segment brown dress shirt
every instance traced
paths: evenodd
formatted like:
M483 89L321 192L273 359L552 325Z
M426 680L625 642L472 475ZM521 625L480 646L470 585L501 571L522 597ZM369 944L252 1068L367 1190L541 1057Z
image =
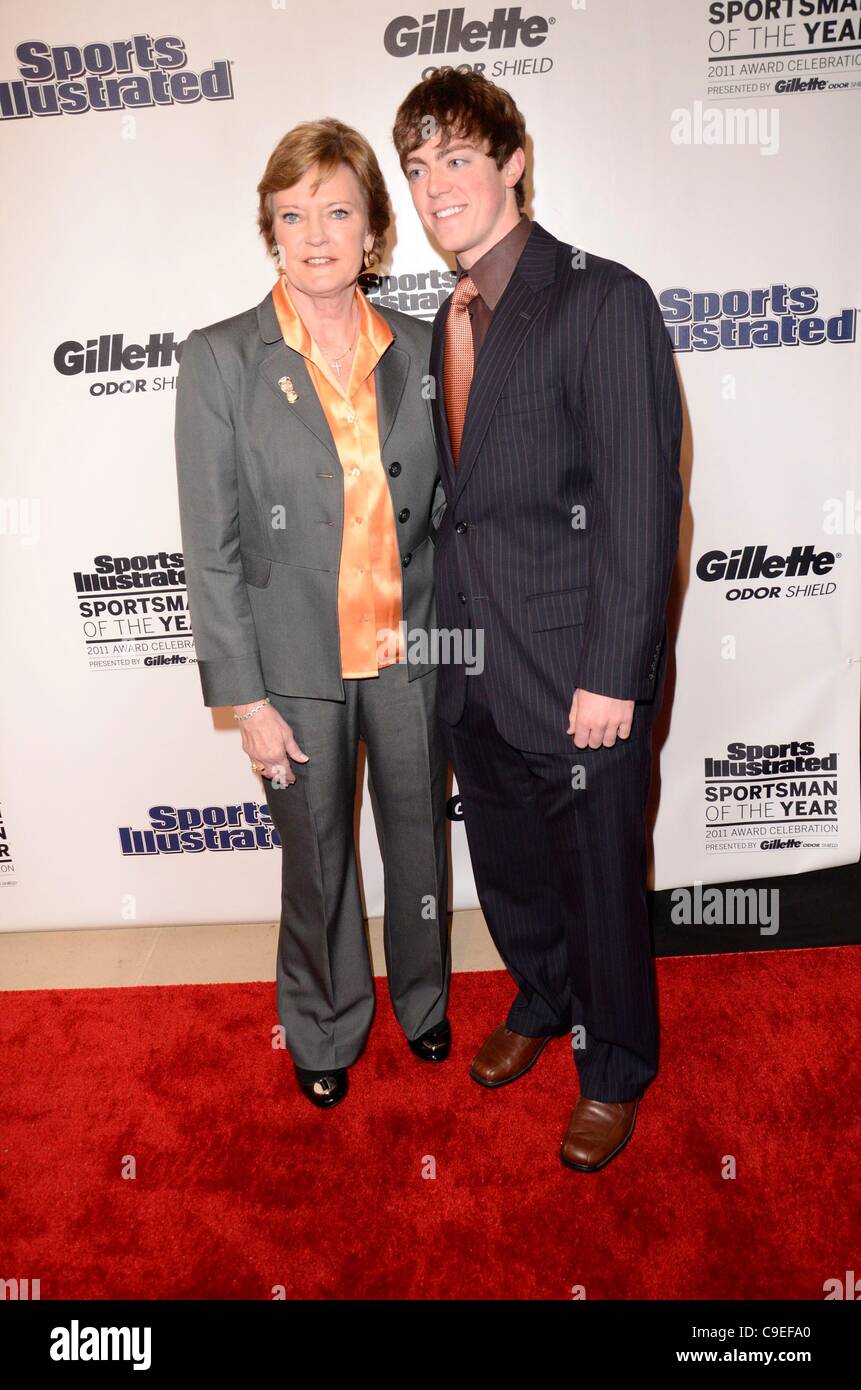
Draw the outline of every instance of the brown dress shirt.
M456 259L459 280L464 274L469 273L479 292L470 303L467 310L470 316L473 339L474 360L477 360L497 304L507 286L531 231L532 223L525 213L521 212L520 221L515 226L476 261L467 273Z

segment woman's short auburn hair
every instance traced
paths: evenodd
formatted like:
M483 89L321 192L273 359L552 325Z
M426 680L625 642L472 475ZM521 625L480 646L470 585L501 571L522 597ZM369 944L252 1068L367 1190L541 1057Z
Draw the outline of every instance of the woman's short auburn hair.
M365 198L370 231L375 235L375 245L367 258L372 265L379 260L378 246L384 239L391 222L390 202L385 182L373 149L360 133L335 118L324 118L319 120L300 123L283 136L270 156L263 177L257 187L259 198L258 227L270 253L274 242L274 221L272 213L272 195L292 187L315 165L320 165L320 179L330 176L342 164L347 165L357 177Z
M444 143L456 136L488 144L488 153L500 170L518 148L526 148L526 130L524 118L509 93L477 72L460 72L450 67L441 67L413 88L397 110L393 132L393 140L402 169L406 173L406 159L426 140L440 132ZM514 188L517 207L522 210L525 202L524 176L520 177Z

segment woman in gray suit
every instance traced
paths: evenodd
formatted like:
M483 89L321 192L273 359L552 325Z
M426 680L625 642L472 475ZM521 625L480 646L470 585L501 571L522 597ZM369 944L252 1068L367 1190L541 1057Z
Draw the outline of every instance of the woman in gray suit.
M282 842L282 903L276 974L279 1017L302 1091L315 1105L330 1108L346 1094L348 1069L365 1045L374 1009L374 987L364 931L354 844L354 805L359 741L366 746L369 789L386 876L384 940L391 1003L413 1052L425 1061L444 1061L451 1041L446 1009L450 974L445 837L445 754L436 715L435 612L432 582L434 536L443 506L428 391L431 326L390 308L372 306L356 281L375 262L390 221L388 194L376 159L364 137L335 119L296 126L276 145L259 186L259 231L277 263L277 282L256 307L189 333L178 374L175 435L179 500L189 604L205 706L233 705L245 754L264 780L265 796Z

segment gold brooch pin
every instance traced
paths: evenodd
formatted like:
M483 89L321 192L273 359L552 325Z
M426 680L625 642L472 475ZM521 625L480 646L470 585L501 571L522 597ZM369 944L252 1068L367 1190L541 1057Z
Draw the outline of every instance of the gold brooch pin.
M290 403L294 403L298 398L298 394L295 389L290 376L284 376L279 379L278 384L280 388L285 394Z

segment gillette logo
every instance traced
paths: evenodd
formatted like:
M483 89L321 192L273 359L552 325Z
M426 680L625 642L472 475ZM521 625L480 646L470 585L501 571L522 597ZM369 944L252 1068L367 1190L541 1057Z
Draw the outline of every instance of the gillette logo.
M533 48L545 43L549 30L549 20L538 14L524 19L520 6L495 9L490 21L471 20L464 22L464 8L444 9L423 16L421 20L409 15L400 15L390 21L385 30L383 40L387 53L394 57L478 52L485 49L513 48L517 43Z
M727 552L712 550L701 555L696 566L697 578L709 582L713 581L804 576L809 574L822 575L831 572L837 557L834 552L826 551L816 552L812 544L793 546L788 555L769 555L767 545L747 546Z

